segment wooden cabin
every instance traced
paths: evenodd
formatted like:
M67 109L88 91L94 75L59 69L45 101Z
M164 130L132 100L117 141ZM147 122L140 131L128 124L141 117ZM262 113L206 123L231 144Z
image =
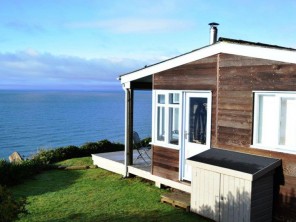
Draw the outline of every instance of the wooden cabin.
M278 159L282 160L282 165L276 169L273 175L273 219L279 221L296 221L296 105L296 49L259 43L223 38L219 38L218 42L176 57L121 76L119 78L126 94L126 115L125 174L128 175L128 166L133 164L132 152L133 106L138 105L133 103L133 94L135 90L152 90L152 155L151 174L158 177L184 184L190 185L192 177L192 170L185 160L208 149L215 148Z

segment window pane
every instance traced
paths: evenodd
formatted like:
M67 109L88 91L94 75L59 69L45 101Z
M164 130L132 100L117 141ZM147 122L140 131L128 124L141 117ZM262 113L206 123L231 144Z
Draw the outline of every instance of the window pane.
M190 128L189 135L189 142L202 144L206 144L206 135L207 129L206 131L207 121L207 98L190 98L190 109L189 124Z
M157 110L157 140L160 141L164 141L165 139L165 108L163 107L158 107Z
M169 125L170 127L169 131L170 133L169 138L169 143L177 145L179 144L179 108L169 108L169 121L170 121Z
M161 94L162 95L158 95L158 104L165 104L165 95Z
M275 109L277 108L275 104L275 96L272 96L262 95L260 96L259 97L259 113L258 134L258 143L266 145L275 145L276 143L277 137L277 133L275 128L276 124L275 124L278 119L278 118L275 114Z
M296 102L295 98L282 98L281 101L281 112L280 133L280 145L295 146L296 146Z
M169 103L172 104L179 104L179 93L170 93L169 96Z

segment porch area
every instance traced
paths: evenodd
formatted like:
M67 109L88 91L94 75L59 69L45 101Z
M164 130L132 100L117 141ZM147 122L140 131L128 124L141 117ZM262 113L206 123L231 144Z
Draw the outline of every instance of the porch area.
M119 151L117 152L113 152L96 154L92 154L93 164L103 169L125 176L126 175L132 175L140 177L154 182L156 186L160 188L162 185L177 189L184 192L191 193L191 185L187 183L179 182L156 176L152 174L151 160L145 158L146 162L142 158L137 159L138 154L135 150L133 153L133 165L128 165L130 166L125 167L124 160L125 155L124 151Z

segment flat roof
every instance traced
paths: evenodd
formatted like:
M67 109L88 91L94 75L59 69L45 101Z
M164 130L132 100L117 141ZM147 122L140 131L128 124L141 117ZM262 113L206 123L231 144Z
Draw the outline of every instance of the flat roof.
M189 160L198 162L215 166L229 169L253 175L267 168L271 170L280 165L281 160L279 159L271 158L260 156L243 153L237 152L221 149L212 148L208 150L192 157L187 160Z
M296 49L288 47L281 46L269 44L258 42L254 42L242 40L233 39L229 38L220 37L218 41L221 42L226 42L239 44L246 45L260 46L261 47L271 48L285 50L296 51Z

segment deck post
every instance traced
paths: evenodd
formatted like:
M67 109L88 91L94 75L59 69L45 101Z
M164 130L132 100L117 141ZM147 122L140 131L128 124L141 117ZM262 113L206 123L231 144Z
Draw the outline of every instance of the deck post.
M129 176L128 171L128 166L133 164L133 112L134 94L133 90L130 86L130 84L125 84L125 132L125 175L123 176L127 177Z

